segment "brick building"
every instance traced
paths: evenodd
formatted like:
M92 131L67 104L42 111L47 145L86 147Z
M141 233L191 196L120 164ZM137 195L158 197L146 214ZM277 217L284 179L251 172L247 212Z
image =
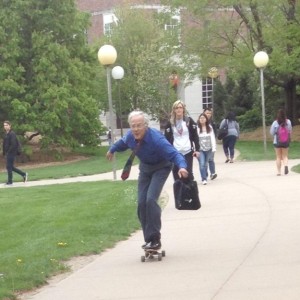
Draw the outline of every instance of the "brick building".
M87 12L91 14L91 28L88 29L88 41L92 42L104 34L110 32L110 24L117 22L113 12L115 8L123 4L133 3L132 4L138 7L138 6L149 9L157 9L160 1L151 0L145 1L135 0L77 0L77 6L81 11Z

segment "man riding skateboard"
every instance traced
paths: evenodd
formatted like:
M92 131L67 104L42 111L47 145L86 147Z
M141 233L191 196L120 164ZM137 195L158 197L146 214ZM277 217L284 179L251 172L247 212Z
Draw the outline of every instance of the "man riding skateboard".
M145 242L141 247L146 250L159 250L161 247L161 209L158 203L158 200L164 185L172 169L174 163L178 168L178 174L180 178L188 176L186 161L182 155L169 143L161 132L153 128L149 128L149 118L143 111L132 111L128 117L128 122L131 128L124 137L113 144L110 148L106 155L109 160L112 160L114 153L124 151L129 148L134 151L140 161L138 183L138 215L142 228Z

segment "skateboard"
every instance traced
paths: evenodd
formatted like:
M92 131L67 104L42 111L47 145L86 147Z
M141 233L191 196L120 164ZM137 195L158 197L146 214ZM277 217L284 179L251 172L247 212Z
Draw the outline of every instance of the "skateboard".
M166 256L166 252L163 250L160 252L159 250L149 249L144 249L145 255L141 256L141 262L143 262L157 258L158 261L160 261L163 259L161 258Z

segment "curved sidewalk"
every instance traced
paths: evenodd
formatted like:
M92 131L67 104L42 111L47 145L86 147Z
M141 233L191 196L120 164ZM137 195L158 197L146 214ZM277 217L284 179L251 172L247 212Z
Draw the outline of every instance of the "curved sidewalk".
M143 241L141 230L134 234L127 240L119 243L113 248L98 256L95 260L58 282L54 282L32 293L23 296L19 299L34 300L120 300L125 299L150 300L179 300L186 299L190 300L207 299L234 300L261 299L265 300L300 299L300 222L299 175L291 172L286 176L276 176L275 161L255 162L238 162L225 164L222 150L218 149L215 159L218 178L204 186L199 183L199 190L202 206L199 211L179 211L174 208L172 185L173 181L170 175L164 189L169 196L169 203L163 212L162 223L162 241L166 256L160 261L141 262L140 258L143 253L140 247ZM112 173L101 175L67 179L64 182L112 179ZM194 164L195 179L200 182L198 164L195 159ZM293 165L300 164L300 160L289 160L290 169ZM131 178L137 178L137 167L133 167ZM46 182L26 182L27 186L47 183ZM61 183L61 180L48 180L47 184ZM120 179L120 171L116 174Z

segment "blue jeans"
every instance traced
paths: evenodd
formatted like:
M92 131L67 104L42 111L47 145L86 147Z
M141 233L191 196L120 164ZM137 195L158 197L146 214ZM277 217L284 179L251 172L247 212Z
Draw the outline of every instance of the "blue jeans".
M163 162L162 164L154 165L149 165L140 163L140 171L138 181L138 217L140 221L142 228L145 242L157 241L160 240L161 236L160 232L161 228L161 209L157 202L158 200L164 185L171 171L172 167L172 163L168 162Z
M201 149L199 159L198 157L199 163L200 173L202 181L207 180L207 170L209 158L210 158L213 152L211 151L213 150L203 151Z
M11 154L7 154L6 157L6 167L8 175L8 179L7 183L13 183L13 172L15 172L22 176L23 177L27 174L25 173L19 169L15 167L14 166L15 155Z
M211 152L211 156L209 157L208 164L209 172L210 170L210 175L216 174L215 173L215 167L214 156L214 152ZM207 171L207 175L208 177L208 173Z
M234 148L236 143L237 137L234 135L228 135L230 136L226 136L223 140L223 147L224 153L227 158L233 159L234 157Z

